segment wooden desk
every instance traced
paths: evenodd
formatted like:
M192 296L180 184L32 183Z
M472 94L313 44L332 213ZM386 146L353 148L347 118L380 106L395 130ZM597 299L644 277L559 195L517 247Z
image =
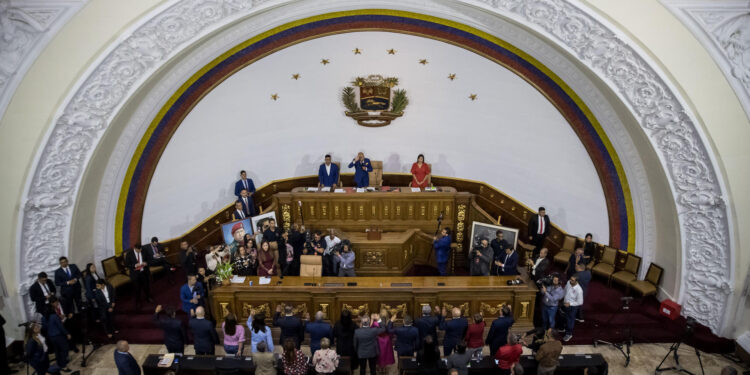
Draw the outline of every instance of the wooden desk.
M508 286L507 281L515 278L510 276L471 277L467 276L449 276L443 277L298 277L272 278L269 285L259 285L259 277L247 277L244 284L233 284L215 288L209 292L213 309L217 314L217 327L221 325L223 313L232 311L240 322L245 322L251 310L265 314L269 325L277 306L293 305L295 314L302 317L306 312L313 316L316 311L323 311L332 322L338 320L341 311L346 308L354 314L376 312L384 308L390 311L397 321L403 319L404 313L419 317L423 305L445 307L449 310L458 306L466 317L481 311L488 323L497 318L502 303L509 303L512 307L517 329L529 329L533 327L533 314L537 287L532 283ZM252 280L253 286L247 285Z
M366 232L347 232L339 234L342 239L349 239L355 252L355 269L358 276L401 276L415 264L434 264L432 237L417 229L411 229L404 232L383 232L380 240L368 240Z

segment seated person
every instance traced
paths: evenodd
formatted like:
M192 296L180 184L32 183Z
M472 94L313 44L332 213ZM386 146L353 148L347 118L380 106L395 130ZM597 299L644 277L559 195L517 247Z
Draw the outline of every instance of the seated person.
M249 216L244 211L242 203L240 201L236 201L235 204L235 209L232 214L232 221L241 220L242 220Z
M363 152L359 152L356 158L354 158L348 166L350 168L355 168L354 180L357 188L363 188L369 186L369 172L372 172L373 170L370 160L364 156Z
M495 261L495 264L499 267L500 275L517 275L518 273L517 269L518 261L518 253L511 247L506 248L506 255L502 261Z
M350 276L352 277L356 276L354 268L355 258L355 254L351 248L351 244L349 240L343 240L341 243L341 252L334 250L334 260L338 266L338 277Z
M321 237L321 233L318 229L313 235L313 239L305 244L305 248L303 250L303 255L313 255L322 256L324 253L327 246L325 240Z
M149 245L142 247L148 251L150 256L149 265L152 266L163 266L172 272L176 270L166 259L166 255L164 251L163 247L158 241L158 237L152 237Z
M248 191L244 189L242 189L239 196L237 201L241 203L244 214L248 217L254 216L256 215L255 211L254 202Z
M339 177L339 169L337 165L331 162L331 157L328 153L325 157L325 163L320 165L318 174L319 180L318 187L329 187L334 190L337 186Z

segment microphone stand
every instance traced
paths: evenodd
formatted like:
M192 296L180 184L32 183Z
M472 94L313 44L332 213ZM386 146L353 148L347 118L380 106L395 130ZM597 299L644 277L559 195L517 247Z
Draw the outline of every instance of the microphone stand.
M436 237L439 234L444 213L443 214L442 210L437 220L437 226L435 234Z

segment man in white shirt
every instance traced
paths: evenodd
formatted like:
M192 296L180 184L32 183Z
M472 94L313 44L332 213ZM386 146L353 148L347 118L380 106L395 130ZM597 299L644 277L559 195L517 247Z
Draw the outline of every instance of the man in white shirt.
M566 309L567 319L567 324L563 340L567 342L572 338L572 332L577 314L583 303L583 291L581 287L578 283L577 276L572 275L565 287L564 305Z
M323 276L336 276L338 271L333 268L335 267L332 250L342 241L337 237L335 236L335 232L333 228L329 229L329 236L325 236L326 247L323 256Z
M226 247L221 245L211 247L210 251L205 257L207 267L210 273L215 272L217 266L224 262L229 260L229 251Z

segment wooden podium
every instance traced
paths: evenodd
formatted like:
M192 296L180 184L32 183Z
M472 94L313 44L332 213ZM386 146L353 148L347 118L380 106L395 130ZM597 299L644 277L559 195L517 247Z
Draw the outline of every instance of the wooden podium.
M366 232L343 232L340 237L350 240L356 255L355 260L355 271L358 276L401 276L415 264L434 264L432 253L432 237L427 235L417 228L401 232L383 232L380 240L368 240Z

